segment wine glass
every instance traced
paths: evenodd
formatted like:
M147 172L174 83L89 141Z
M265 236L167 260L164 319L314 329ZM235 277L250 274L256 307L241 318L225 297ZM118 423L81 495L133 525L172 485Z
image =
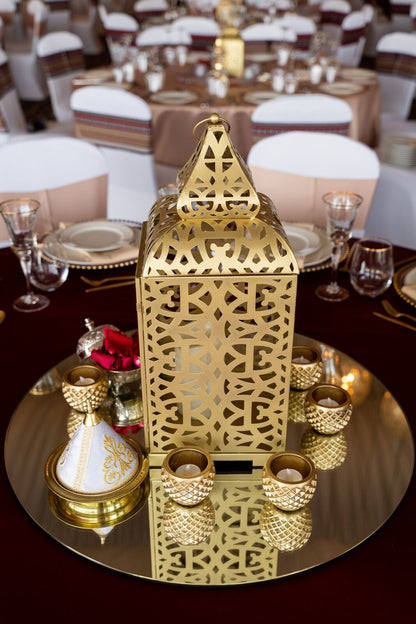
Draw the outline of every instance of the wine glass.
M329 284L319 286L315 291L317 296L322 299L328 301L341 301L345 299L349 296L349 291L345 288L340 286L337 280L339 263L346 250L346 245L347 241L351 236L352 227L359 207L364 199L361 196L355 193L347 191L336 191L334 192L326 193L323 197L326 212L327 234L332 243L331 261L332 265L331 279Z
M30 281L33 248L36 244L36 238L35 225L37 212L40 206L39 201L29 198L17 198L4 201L0 204L0 211L7 226L9 237L13 250L19 259L26 282L26 294L21 296L13 302L13 306L17 311L28 312L38 311L46 308L49 304L49 299L43 295L38 295L33 292Z
M393 254L393 250L391 242L385 239L379 238L364 238L354 244L352 250L350 272L350 280L353 287L359 294L371 297L375 297L385 292L392 282L394 273Z

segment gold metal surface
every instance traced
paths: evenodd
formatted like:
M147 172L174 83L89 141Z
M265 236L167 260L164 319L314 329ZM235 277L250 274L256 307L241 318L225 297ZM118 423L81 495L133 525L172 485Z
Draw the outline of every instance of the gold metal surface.
M268 458L264 466L262 475L263 487L265 493L273 505L284 511L295 511L302 508L312 500L317 486L317 475L315 467L311 459L305 455L288 451L284 451L276 454ZM302 476L302 481L291 482L285 481L277 476L278 472L286 468L298 471Z
M340 467L346 459L347 455L347 442L345 434L343 431L330 435L319 434L310 427L304 433L301 440L300 452L309 457L314 463L316 468L323 471L332 470Z
M412 432L400 405L378 378L346 354L334 350L343 371L354 371L355 379L369 375L365 397L352 393L354 413L345 432L348 443L348 454L339 469L327 470L323 476L317 466L319 483L315 495L309 505L313 519L313 532L307 543L298 551L281 553L266 542L260 531L259 518L267 498L263 491L260 470L255 473L221 474L218 470L210 498L215 508L215 527L205 542L195 547L176 544L166 533L163 522L164 507L168 499L160 479L160 469L149 469L151 492L143 507L126 522L122 522L108 535L104 545L97 548L97 535L92 531L77 531L55 516L48 504L48 489L44 477L44 468L48 455L67 435L68 405L59 392L37 397L27 393L20 402L10 420L4 447L4 458L8 479L22 509L44 532L63 546L62 561L64 566L66 557L80 556L90 562L133 576L166 583L205 586L241 585L283 578L318 566L339 557L357 547L381 528L401 502L411 481L414 465L414 444ZM309 429L308 423L288 422L287 447L299 450L304 432ZM78 361L74 354L56 365L61 375ZM295 343L319 347L318 341L295 334ZM133 436L140 444L144 446L143 430Z
M207 498L194 507L185 507L170 499L166 503L164 508L163 517L164 530L168 536L175 542L180 545L198 545L207 540L213 530L215 523L215 511L211 499Z
M218 115L211 115L193 156L178 174L179 197L172 195L160 198L151 209L148 221L142 228L143 236L138 260L136 285L139 335L142 360L142 382L146 443L152 465L161 465L164 455L174 447L196 445L210 452L214 459L238 457L250 459L257 466L263 466L265 455L285 446L290 367L297 285L298 266L275 208L267 197L254 191L250 172L232 145L223 122Z
M149 515L152 561L152 576L159 581L188 584L221 585L240 583L243 578L248 582L268 581L276 576L278 564L278 551L263 539L259 527L259 518L266 499L262 490L260 469L248 474L220 474L216 476L214 486L208 500L212 503L215 513L215 525L207 538L199 543L197 548L179 543L180 529L174 539L171 535L171 524L166 525L165 511L168 504L167 496L162 483L159 469L151 469L151 490L149 498Z
M320 380L322 374L323 366L321 352L319 349L312 348L306 345L297 345L293 347L290 378L290 388L297 390L305 390L309 388ZM303 358L308 361L304 363L295 362L294 358Z
M280 510L267 500L262 510L259 521L261 533L267 543L283 552L292 552L300 549L307 543L311 536L312 532L312 514L310 509L307 505L298 511L288 512Z
M289 395L288 421L295 423L306 423L305 408L305 401L307 390L301 391L291 389Z
M324 434L335 434L342 430L349 422L353 409L349 392L343 388L333 384L318 384L308 390L305 402L305 412L306 418L310 425L318 432ZM334 401L338 404L332 407L321 404L320 401L324 401L328 399Z
M176 503L187 506L193 506L198 504L204 500L210 493L214 484L215 474L215 468L214 463L209 453L198 447L184 447L173 449L164 459L161 471L161 476L162 482L167 493ZM177 473L178 468L189 464L195 466L199 469L199 473L194 476L179 476Z

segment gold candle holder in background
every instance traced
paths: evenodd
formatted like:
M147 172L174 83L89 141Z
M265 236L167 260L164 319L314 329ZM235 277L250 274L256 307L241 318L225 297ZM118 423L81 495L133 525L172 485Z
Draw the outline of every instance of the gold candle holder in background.
M301 391L293 390L291 389L289 393L289 401L288 418L288 422L299 423L306 423L305 408L305 402L307 390Z
M311 427L319 433L332 435L339 432L346 426L350 419L352 412L352 408L351 397L348 391L339 386L331 384L319 384L309 389L305 402L305 416Z
M345 460L347 455L347 443L345 435L342 431L332 435L326 435L315 432L312 428L308 428L304 433L301 440L301 445L300 452L311 458L314 463L316 468L323 471L332 470L341 466Z
M214 484L215 472L215 466L210 454L201 448L197 447L180 447L169 452L164 459L161 470L161 478L166 492L175 502L185 506L193 506L203 501L210 493Z
M306 390L318 382L321 378L323 366L321 352L312 346L302 345L293 346L292 355L290 381L290 388L297 390Z
M264 466L262 476L263 488L265 493L272 503L278 508L285 511L295 511L305 506L313 497L315 493L317 484L317 476L314 464L309 457L294 452L284 451L273 455L269 457Z
M266 542L271 546L283 552L292 552L301 549L308 541L312 533L312 514L310 509L307 505L298 511L286 512L278 509L270 501L266 501L259 518L259 524L261 533Z
M164 528L167 535L176 543L182 545L197 545L207 540L213 529L215 524L215 512L213 504L209 498L205 498L202 502L195 506L191 507L187 507L180 505L171 499L167 501L164 508L163 519Z

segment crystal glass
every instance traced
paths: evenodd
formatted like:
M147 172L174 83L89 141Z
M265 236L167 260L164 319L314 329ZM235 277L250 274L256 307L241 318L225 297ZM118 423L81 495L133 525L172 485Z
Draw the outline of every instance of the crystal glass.
M364 238L354 244L352 251L350 270L350 280L353 287L357 293L371 297L376 297L386 291L392 282L394 273L393 254L393 250L391 242L382 238Z
M329 284L319 286L316 290L316 295L320 298L327 301L341 301L345 299L349 296L349 291L338 284L338 266L340 261L346 250L346 245L347 241L351 236L352 227L356 217L358 209L364 199L361 196L352 192L344 191L336 191L325 194L323 197L326 212L327 234L332 243L331 264L332 262L331 279Z
M33 246L32 259L32 269L30 275L30 281L33 286L40 290L48 292L53 292L58 288L66 281L69 272L67 259L66 258L65 247L61 245L54 234L46 234L40 239L38 238L37 244Z
M32 289L30 278L32 267L32 257L33 249L36 244L36 233L35 229L37 212L40 206L39 202L33 199L25 198L17 198L4 201L0 205L0 211L6 224L12 248L19 259L26 282L26 294L21 296L13 302L13 306L17 311L28 312L38 311L46 308L49 304L49 300L46 296L35 294Z

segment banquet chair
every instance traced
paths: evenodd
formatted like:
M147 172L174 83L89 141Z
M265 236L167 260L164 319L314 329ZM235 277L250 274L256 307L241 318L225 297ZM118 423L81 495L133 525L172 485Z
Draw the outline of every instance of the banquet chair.
M42 0L49 8L47 23L47 33L53 32L70 31L70 2L50 0Z
M341 35L341 27L343 19L351 12L351 4L346 0L323 0L320 5L320 16L319 23L323 31L327 33L331 38L340 39Z
M343 19L341 26L341 37L337 51L336 57L340 64L345 66L356 67L360 65L365 43L366 17L362 11L352 11Z
M26 101L43 102L48 99L49 94L47 85L36 50L37 43L42 33L46 32L48 9L40 0L30 0L15 19L15 27L12 33L5 32L4 48L7 53L10 71L20 100Z
M267 51L271 49L274 43L287 42L296 45L297 37L295 33L292 29L280 27L276 22L270 23L258 23L250 25L242 29L240 34L245 44L247 52Z
M121 63L124 59L130 46L133 45L139 29L139 25L133 16L122 12L109 12L101 10L100 15L103 27L108 50L111 60L115 64Z
M40 38L37 44L37 52L47 81L53 113L58 122L67 124L67 131L72 132L72 113L70 105L70 97L72 89L72 80L77 73L86 67L83 51L82 41L76 34L62 31L49 33Z
M296 56L301 57L308 56L311 40L317 29L315 22L311 18L295 14L290 13L276 19L273 23L276 23L279 27L293 31L296 35L296 42L295 44Z
M41 203L37 222L39 232L46 231L58 227L60 222L74 221L106 217L108 174L108 167L103 156L97 147L71 137L39 137L30 140L7 144L0 146L0 201L20 196L35 198ZM4 244L8 239L4 224L0 223L0 240Z
M190 34L184 30L180 28L175 29L168 25L163 25L161 26L150 26L139 32L136 38L136 45L138 48L143 47L159 46L160 47L167 46L184 45L188 47L192 44L192 39Z
M292 95L283 95L261 104L256 107L251 116L252 137L254 141L285 132L292 131L328 132L347 135L352 118L352 109L347 102L339 98L323 94L296 94Z
M292 131L283 133L260 140L251 149L248 155L247 162L252 174L255 186L271 198L277 209L281 220L294 222L303 220L325 228L326 220L322 197L328 191L338 190L353 191L364 197L354 225L354 234L360 236L363 232L379 176L380 166L376 153L364 144L349 137L327 132Z
M13 81L9 68L7 55L5 51L0 48L0 122L2 132L10 135L26 133L26 120Z
M192 43L190 47L190 51L201 52L211 52L214 43L220 31L219 26L215 19L201 16L184 16L178 18L171 23L172 28L177 29L182 29L190 35L192 39Z
M104 50L104 46L99 31L100 24L97 7L91 0L72 0L70 7L70 31L77 35L81 39L83 47L84 54L93 56L101 54Z
M416 36L411 33L396 32L387 34L381 38L377 46L376 65L380 86L381 116L381 134L401 130L406 131L406 127L412 124L408 120L416 90Z
M149 210L157 198L157 187L154 168L152 138L152 119L151 110L143 99L133 93L104 86L95 85L80 88L74 91L71 97L71 106L74 116L75 135L79 138L94 144L99 147L108 165L109 171L109 183L107 216L114 218L126 218L138 221L146 220Z
M152 20L152 25L157 17L163 19L164 13L169 10L170 6L167 0L137 0L133 6L133 14L140 27L143 28L149 20Z
M413 31L413 21L411 15L411 7L415 4L414 0L389 0L390 8L391 21L393 26L394 31L409 32Z

